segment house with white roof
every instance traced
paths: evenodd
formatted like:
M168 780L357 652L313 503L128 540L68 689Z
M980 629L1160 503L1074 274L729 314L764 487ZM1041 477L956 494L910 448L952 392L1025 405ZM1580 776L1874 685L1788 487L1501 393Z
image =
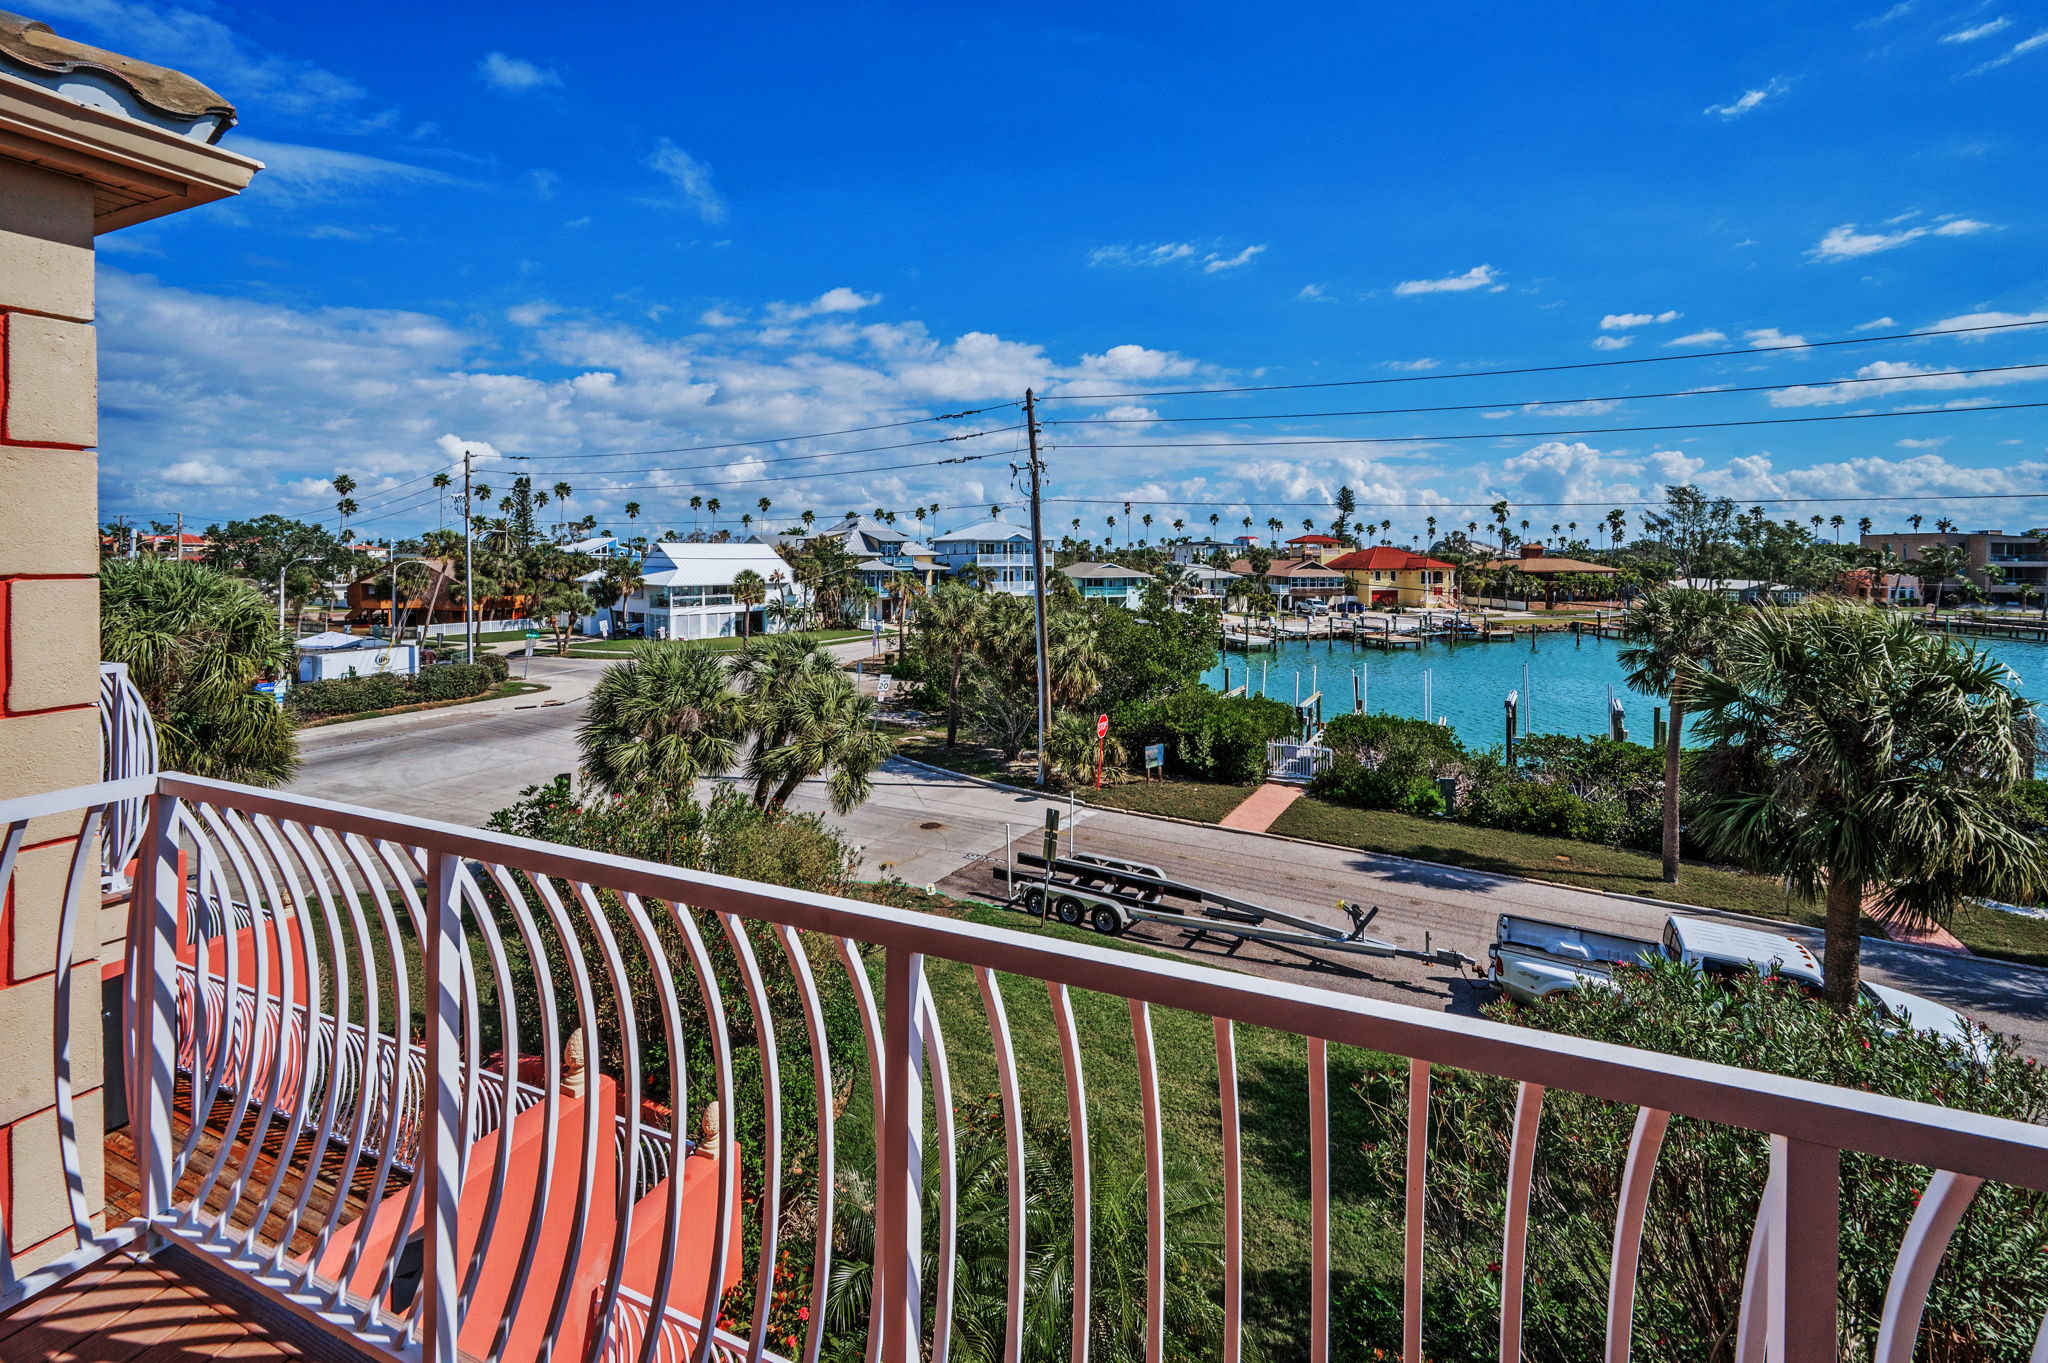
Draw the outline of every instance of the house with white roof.
M1082 562L1072 564L1061 570L1072 580L1084 600L1109 600L1131 607L1137 606L1141 601L1145 587L1153 580L1150 574L1115 563Z
M988 590L1017 595L1030 594L1034 589L1032 543L1030 529L1000 520L988 520L935 536L932 542L937 564L954 577L973 570L982 574ZM1045 558L1050 563L1054 551L1051 537L1043 538Z
M770 544L733 542L717 543L659 542L651 546L641 566L640 585L618 605L600 610L584 625L588 632L662 639L717 638L776 631L780 614L769 607L797 602L802 592L792 581L788 565ZM765 582L764 600L747 607L735 600L734 583L739 574L750 569Z
M868 608L868 622L893 620L903 610L903 600L891 590L908 577L915 577L927 591L933 584L939 570L934 550L884 522L865 516L849 515L840 521L805 535L755 534L753 541L774 546L795 547L820 538L836 539L857 562L860 584L876 593Z

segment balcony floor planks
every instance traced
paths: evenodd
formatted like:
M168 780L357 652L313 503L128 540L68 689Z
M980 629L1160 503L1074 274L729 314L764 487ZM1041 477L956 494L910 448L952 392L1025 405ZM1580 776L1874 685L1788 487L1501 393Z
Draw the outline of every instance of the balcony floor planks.
M202 1359L229 1358L251 1361L304 1359L308 1356L287 1340L270 1334L261 1323L244 1318L168 1269L123 1252L34 1298L0 1321L0 1358L14 1363L194 1363Z

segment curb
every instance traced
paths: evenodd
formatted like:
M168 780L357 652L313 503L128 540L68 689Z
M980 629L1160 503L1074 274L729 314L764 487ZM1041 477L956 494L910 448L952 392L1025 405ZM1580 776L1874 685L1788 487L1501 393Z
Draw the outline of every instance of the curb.
M1324 849L1489 878L1502 883L1539 885L1604 898L1623 900L1685 914L1709 914L1775 929L1795 928L1805 931L1818 931L1804 925L1742 912L1557 882L1534 877L1479 870L1383 852L1273 833L1235 828L1177 816L1142 813L1076 798L1073 803L1094 810ZM983 778L899 755L894 760L937 774L999 790L1055 801L1061 798L1044 792ZM1964 959L1942 949L1879 937L1862 940L1947 960ZM1972 955L1967 958L2003 967L2048 972L2048 968L2000 958Z

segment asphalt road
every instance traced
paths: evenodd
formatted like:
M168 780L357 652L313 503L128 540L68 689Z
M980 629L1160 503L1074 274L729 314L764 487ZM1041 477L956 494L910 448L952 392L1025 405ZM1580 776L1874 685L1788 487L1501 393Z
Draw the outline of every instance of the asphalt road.
M1340 923L1336 899L1378 907L1371 934L1407 947L1449 947L1481 961L1500 913L1547 917L1635 936L1656 937L1668 911L1652 904L1454 868L1083 807L1073 833L1078 848L1157 864L1179 879L1272 907ZM455 823L478 824L530 786L576 768L575 730L586 694L604 663L534 659L533 677L554 689L513 700L310 730L292 792ZM989 868L1003 856L1007 836L1021 850L1036 849L1047 801L895 761L877 773L873 798L838 822L862 852L866 870L979 898L1002 898ZM1871 978L1940 1000L2021 1039L2031 1054L2048 1058L2048 971L1865 939L1865 964ZM1486 997L1459 971L1417 962L1343 957L1319 963L1250 943L1231 951L1150 924L1132 934L1148 944L1266 975L1306 980L1347 993L1466 1012ZM814 782L796 796L798 807L824 807ZM1805 938L1818 951L1818 933L1779 927Z

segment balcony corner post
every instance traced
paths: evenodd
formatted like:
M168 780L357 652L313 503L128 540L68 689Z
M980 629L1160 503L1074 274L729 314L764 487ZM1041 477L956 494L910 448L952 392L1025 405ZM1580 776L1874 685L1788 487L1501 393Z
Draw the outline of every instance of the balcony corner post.
M175 1143L172 1130L177 1042L176 975L179 926L184 895L177 834L180 804L176 797L157 792L148 798L136 885L131 889L128 932L129 1100L144 1218L153 1224L170 1216L173 1204Z
M454 885L460 859L441 850L428 853L426 920L428 940L422 944L428 1001L425 1042L427 1076L421 1170L424 1186L424 1264L419 1337L423 1359L430 1363L457 1363L459 1271L457 1265L458 1204L461 1189L462 981L463 937Z
M1766 1266L1767 1356L1774 1363L1834 1363L1838 1356L1837 1338L1840 1289L1839 1258L1839 1200L1840 1150L1775 1134L1769 1138L1774 1177L1767 1189L1772 1220Z

